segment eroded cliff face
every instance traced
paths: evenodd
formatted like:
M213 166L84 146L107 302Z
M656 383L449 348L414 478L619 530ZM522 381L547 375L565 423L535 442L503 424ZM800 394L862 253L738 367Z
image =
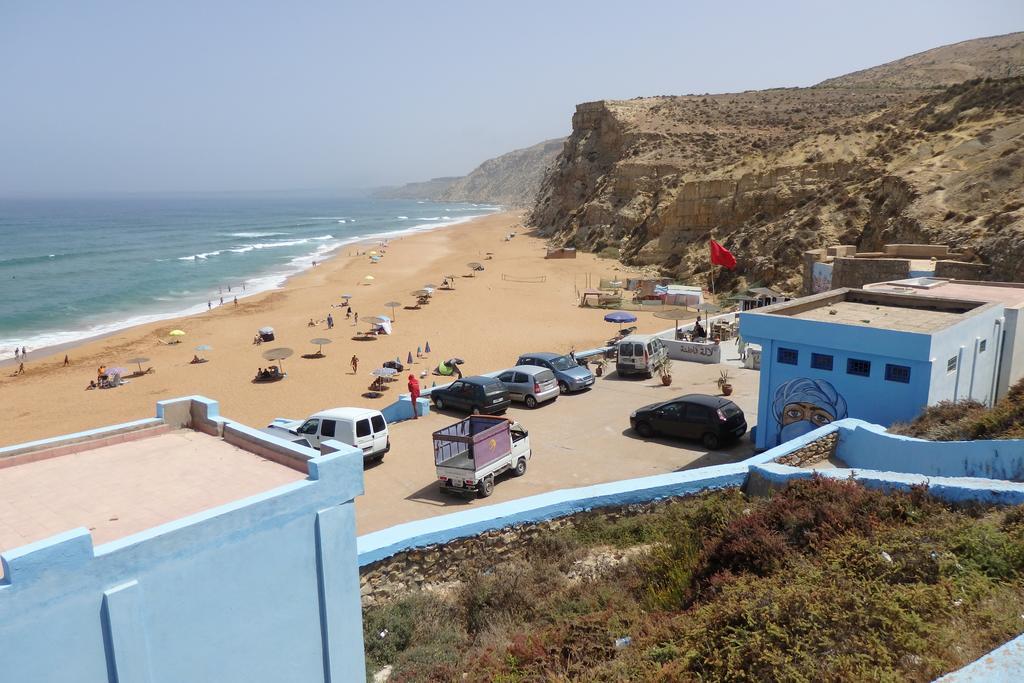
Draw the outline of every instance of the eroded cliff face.
M664 97L579 104L573 119L573 132L542 185L529 221L557 243L595 251L617 248L626 262L658 266L665 274L706 285L711 272L706 241L713 236L738 256L738 269L715 274L719 288L757 280L793 292L799 291L803 251L839 243L856 244L862 250L878 250L884 243L929 242L946 244L993 264L996 277L1020 280L1024 275L1024 227L1021 209L1024 155L1024 78L974 80L938 90L871 89L858 80L857 87L789 89L713 96ZM999 46L1023 43L1019 33L1015 43L1001 36ZM887 79L896 72L887 64Z

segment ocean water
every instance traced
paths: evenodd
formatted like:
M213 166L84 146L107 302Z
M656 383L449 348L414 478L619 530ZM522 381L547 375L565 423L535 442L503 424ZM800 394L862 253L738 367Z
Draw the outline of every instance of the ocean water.
M207 302L230 304L233 296L245 297L280 286L284 280L345 245L376 238L387 238L459 223L501 209L497 206L391 200L258 197L230 198L91 199L85 200L0 200L0 359L12 357L15 346L32 350L91 337L134 325L207 310Z

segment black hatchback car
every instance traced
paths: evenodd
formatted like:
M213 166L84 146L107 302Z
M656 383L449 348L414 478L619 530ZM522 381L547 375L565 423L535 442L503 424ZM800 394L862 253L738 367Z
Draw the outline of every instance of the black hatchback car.
M706 448L713 450L724 444L736 441L746 433L747 429L744 413L735 403L722 397L697 394L690 394L665 402L648 405L633 412L630 416L630 425L643 437L660 435L700 440Z
M506 411L511 402L508 392L502 382L496 378L481 376L470 376L455 381L446 387L436 388L431 391L431 398L435 407L439 409L449 408L475 414L500 414Z

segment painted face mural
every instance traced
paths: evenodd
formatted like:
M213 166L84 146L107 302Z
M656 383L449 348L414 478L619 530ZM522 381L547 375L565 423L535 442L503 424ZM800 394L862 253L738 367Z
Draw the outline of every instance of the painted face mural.
M775 393L772 406L774 415L779 425L777 445L847 416L847 405L844 399L828 381L805 378L797 378L783 383Z

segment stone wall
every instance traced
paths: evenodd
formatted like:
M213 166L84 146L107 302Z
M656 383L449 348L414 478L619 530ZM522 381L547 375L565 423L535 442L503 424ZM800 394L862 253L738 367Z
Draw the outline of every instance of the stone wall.
M838 432L834 431L804 446L776 459L776 463L797 467L803 467L826 460L834 455L838 439Z
M846 287L853 288L860 288L869 283L905 279L910 278L910 261L903 259L881 258L860 258L838 257L834 260L832 279L833 290Z
M988 264L969 263L951 260L940 260L935 263L935 277L940 278L963 280L985 281L991 279L991 268Z
M541 539L550 540L553 533L561 529L572 528L582 521L598 517L611 521L624 517L647 513L681 497L673 497L647 503L608 507L535 523L513 525L505 528L488 531L478 535L400 552L390 557L362 567L359 574L363 607L404 594L408 591L426 586L437 588L453 584L478 573L488 571L500 562L527 556Z

